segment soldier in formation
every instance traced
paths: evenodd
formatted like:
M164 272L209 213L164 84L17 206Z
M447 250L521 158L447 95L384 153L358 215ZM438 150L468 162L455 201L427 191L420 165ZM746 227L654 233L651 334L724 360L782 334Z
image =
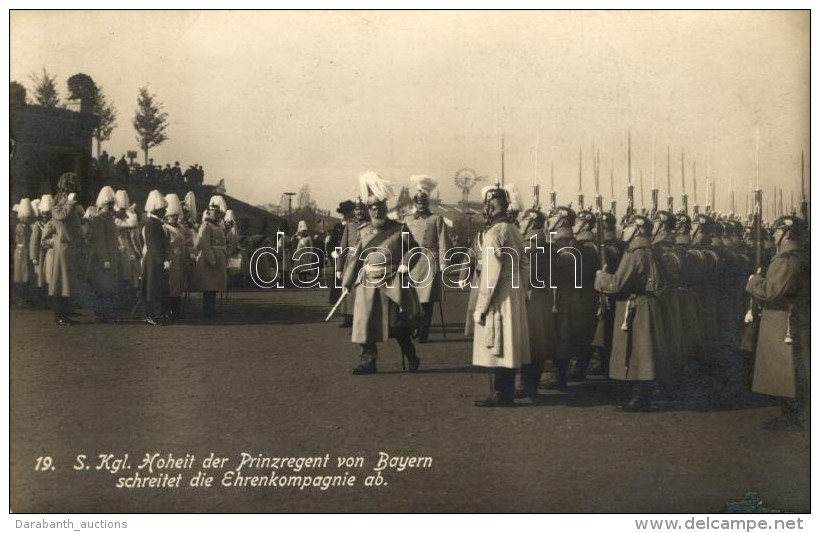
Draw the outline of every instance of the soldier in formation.
M197 274L197 289L206 292L204 299L206 316L215 316L216 292L225 291L226 267L225 237L219 224L207 223L203 229L195 223L196 205L193 193L188 193L182 203L175 193L164 197L157 191L151 191L146 202L144 221L140 223L136 209L125 190L114 191L109 185L98 191L95 203L84 210L77 201L80 181L73 172L60 176L56 195L46 194L32 201L24 197L15 208L13 263L14 301L28 300L33 304L45 303L50 298L56 325L74 325L77 306L93 308L96 323L114 323L141 301L145 308L145 321L152 325L161 325L181 317L183 296L193 288L192 278ZM208 220L219 222L226 209L224 198L214 195ZM199 256L199 273L194 271Z

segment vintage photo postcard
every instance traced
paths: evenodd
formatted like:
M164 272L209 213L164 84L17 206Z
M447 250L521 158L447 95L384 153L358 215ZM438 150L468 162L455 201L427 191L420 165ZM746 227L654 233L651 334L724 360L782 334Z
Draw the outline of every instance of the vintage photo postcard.
M809 10L679 11L406 10L171 11L19 10L9 13L9 523L15 528L124 529L156 513L190 515L512 513L567 515L627 530L722 528L726 513L793 513L755 519L755 529L803 529L811 512L810 289L810 14ZM640 522L661 513L677 523Z

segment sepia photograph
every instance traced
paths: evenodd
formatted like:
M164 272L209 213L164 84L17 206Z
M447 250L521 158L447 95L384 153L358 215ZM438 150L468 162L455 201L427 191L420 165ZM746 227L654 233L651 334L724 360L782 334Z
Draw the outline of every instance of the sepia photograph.
M618 530L711 529L807 529L812 513L810 331L811 12L806 10L11 10L9 14L9 525L19 529L133 529L144 515L506 514L573 515L579 520L617 514L594 525ZM737 514L755 517L737 526Z

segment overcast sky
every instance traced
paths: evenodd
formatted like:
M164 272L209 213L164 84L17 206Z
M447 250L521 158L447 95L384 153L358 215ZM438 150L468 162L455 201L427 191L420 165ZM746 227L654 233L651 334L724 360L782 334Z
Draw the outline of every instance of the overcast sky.
M209 184L224 178L229 193L251 203L279 203L280 195L308 183L321 207L330 208L357 193L356 178L364 170L377 170L401 186L415 173L438 177L443 201L456 201L461 197L451 178L465 166L493 181L501 176L501 133L505 136L505 178L518 184L529 204L538 148L538 176L545 196L550 187L550 163L554 164L559 203L577 202L579 149L583 150L584 191L593 196L592 145L600 150L603 194L610 200L610 173L614 164L616 197L623 206L627 176L627 133L632 132L634 185L643 170L646 205L649 201L655 144L655 173L661 197L666 197L667 145L672 151L672 190L678 206L681 189L681 149L686 152L686 186L691 206L693 162L697 165L698 203L705 204L707 170L717 183L718 208L723 209L732 183L736 183L738 211L745 209L746 192L756 175L756 130L760 136L760 183L769 198L775 184L799 196L801 150L809 151L810 35L808 12L491 12L150 12L17 12L10 17L10 76L31 90L30 74L46 70L57 77L62 96L66 96L66 78L80 72L90 75L119 110L118 125L104 149L117 157L138 147L131 124L139 88L145 85L163 103L170 121L168 142L150 152L156 163L203 164Z

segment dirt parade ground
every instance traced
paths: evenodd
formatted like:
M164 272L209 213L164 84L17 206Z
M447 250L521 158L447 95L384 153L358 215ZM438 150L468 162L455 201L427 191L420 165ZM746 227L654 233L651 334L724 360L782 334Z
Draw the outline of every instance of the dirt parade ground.
M381 344L377 375L353 376L359 353L337 316L326 324L328 291L280 289L233 292L217 320L202 319L199 294L190 299L187 320L165 327L149 327L134 316L118 324L92 324L90 310L80 309L77 326L56 327L51 312L43 309L11 310L10 369L10 506L13 513L360 512L717 513L755 493L765 508L790 512L810 512L810 433L766 430L762 426L780 411L771 401L755 396L729 398L694 377L679 399L647 414L616 411L618 385L599 376L571 386L566 393L542 390L537 401L521 400L519 407L479 409L472 404L491 390L487 373L471 366L471 341L462 334L468 292L449 290L444 305L445 338L437 310L430 342L418 346L422 366L414 375L403 370L397 343Z

